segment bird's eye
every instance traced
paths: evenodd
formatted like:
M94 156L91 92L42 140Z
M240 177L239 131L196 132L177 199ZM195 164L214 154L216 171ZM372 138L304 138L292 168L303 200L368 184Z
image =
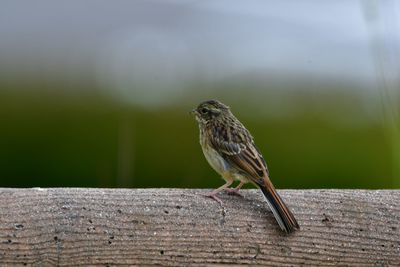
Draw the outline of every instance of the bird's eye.
M203 114L205 114L209 111L205 108L203 108L199 111Z

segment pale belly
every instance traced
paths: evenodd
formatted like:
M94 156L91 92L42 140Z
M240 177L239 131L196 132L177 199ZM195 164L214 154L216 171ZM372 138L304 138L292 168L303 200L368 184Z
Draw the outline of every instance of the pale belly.
M207 161L216 172L222 175L224 173L230 170L229 164L212 148L208 146L203 146L203 152Z
M248 182L248 179L239 173L226 162L214 149L209 146L202 146L203 152L207 161L214 170L221 175L223 179L227 181L234 180L238 180L244 182Z

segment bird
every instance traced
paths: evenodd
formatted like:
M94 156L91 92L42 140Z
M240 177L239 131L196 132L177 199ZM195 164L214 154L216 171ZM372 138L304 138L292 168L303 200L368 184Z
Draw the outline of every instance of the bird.
M194 114L199 126L200 138L200 143L204 156L213 169L223 177L225 184L209 193L204 195L213 199L222 205L222 200L216 195L223 190L240 195L239 190L245 184L250 182L260 188L267 201L267 203L280 227L285 233L290 233L301 228L293 214L277 192L271 181L268 169L265 161L260 151L254 143L254 139L250 133L245 127L233 114L228 106L217 100L208 100L201 103L194 109L190 113ZM240 182L236 188L230 188L233 182L238 180Z

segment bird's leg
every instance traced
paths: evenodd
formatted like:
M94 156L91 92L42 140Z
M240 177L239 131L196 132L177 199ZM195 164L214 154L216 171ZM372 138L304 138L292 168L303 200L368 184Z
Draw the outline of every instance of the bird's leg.
M216 196L218 193L224 190L228 187L233 183L233 180L228 180L225 184L218 188L212 191L211 193L203 194L203 196L212 198L213 199L219 203L221 205L223 204L222 200Z
M234 194L239 196L243 196L239 193L239 191L241 188L241 187L246 183L241 181L237 187L233 188L225 188L226 191L230 194Z

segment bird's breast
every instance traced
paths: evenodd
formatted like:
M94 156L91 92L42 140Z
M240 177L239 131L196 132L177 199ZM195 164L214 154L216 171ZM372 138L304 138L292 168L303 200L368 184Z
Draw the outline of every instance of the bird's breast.
M230 169L229 165L214 148L213 149L209 143L209 141L205 135L206 134L201 131L200 132L200 142L203 152L204 155L206 159L213 169L219 173L219 174L223 174L225 172Z
M202 146L203 152L205 156L206 159L213 169L219 173L219 174L223 174L225 172L230 169L228 163L222 158L218 152L211 147L207 145L206 146Z

